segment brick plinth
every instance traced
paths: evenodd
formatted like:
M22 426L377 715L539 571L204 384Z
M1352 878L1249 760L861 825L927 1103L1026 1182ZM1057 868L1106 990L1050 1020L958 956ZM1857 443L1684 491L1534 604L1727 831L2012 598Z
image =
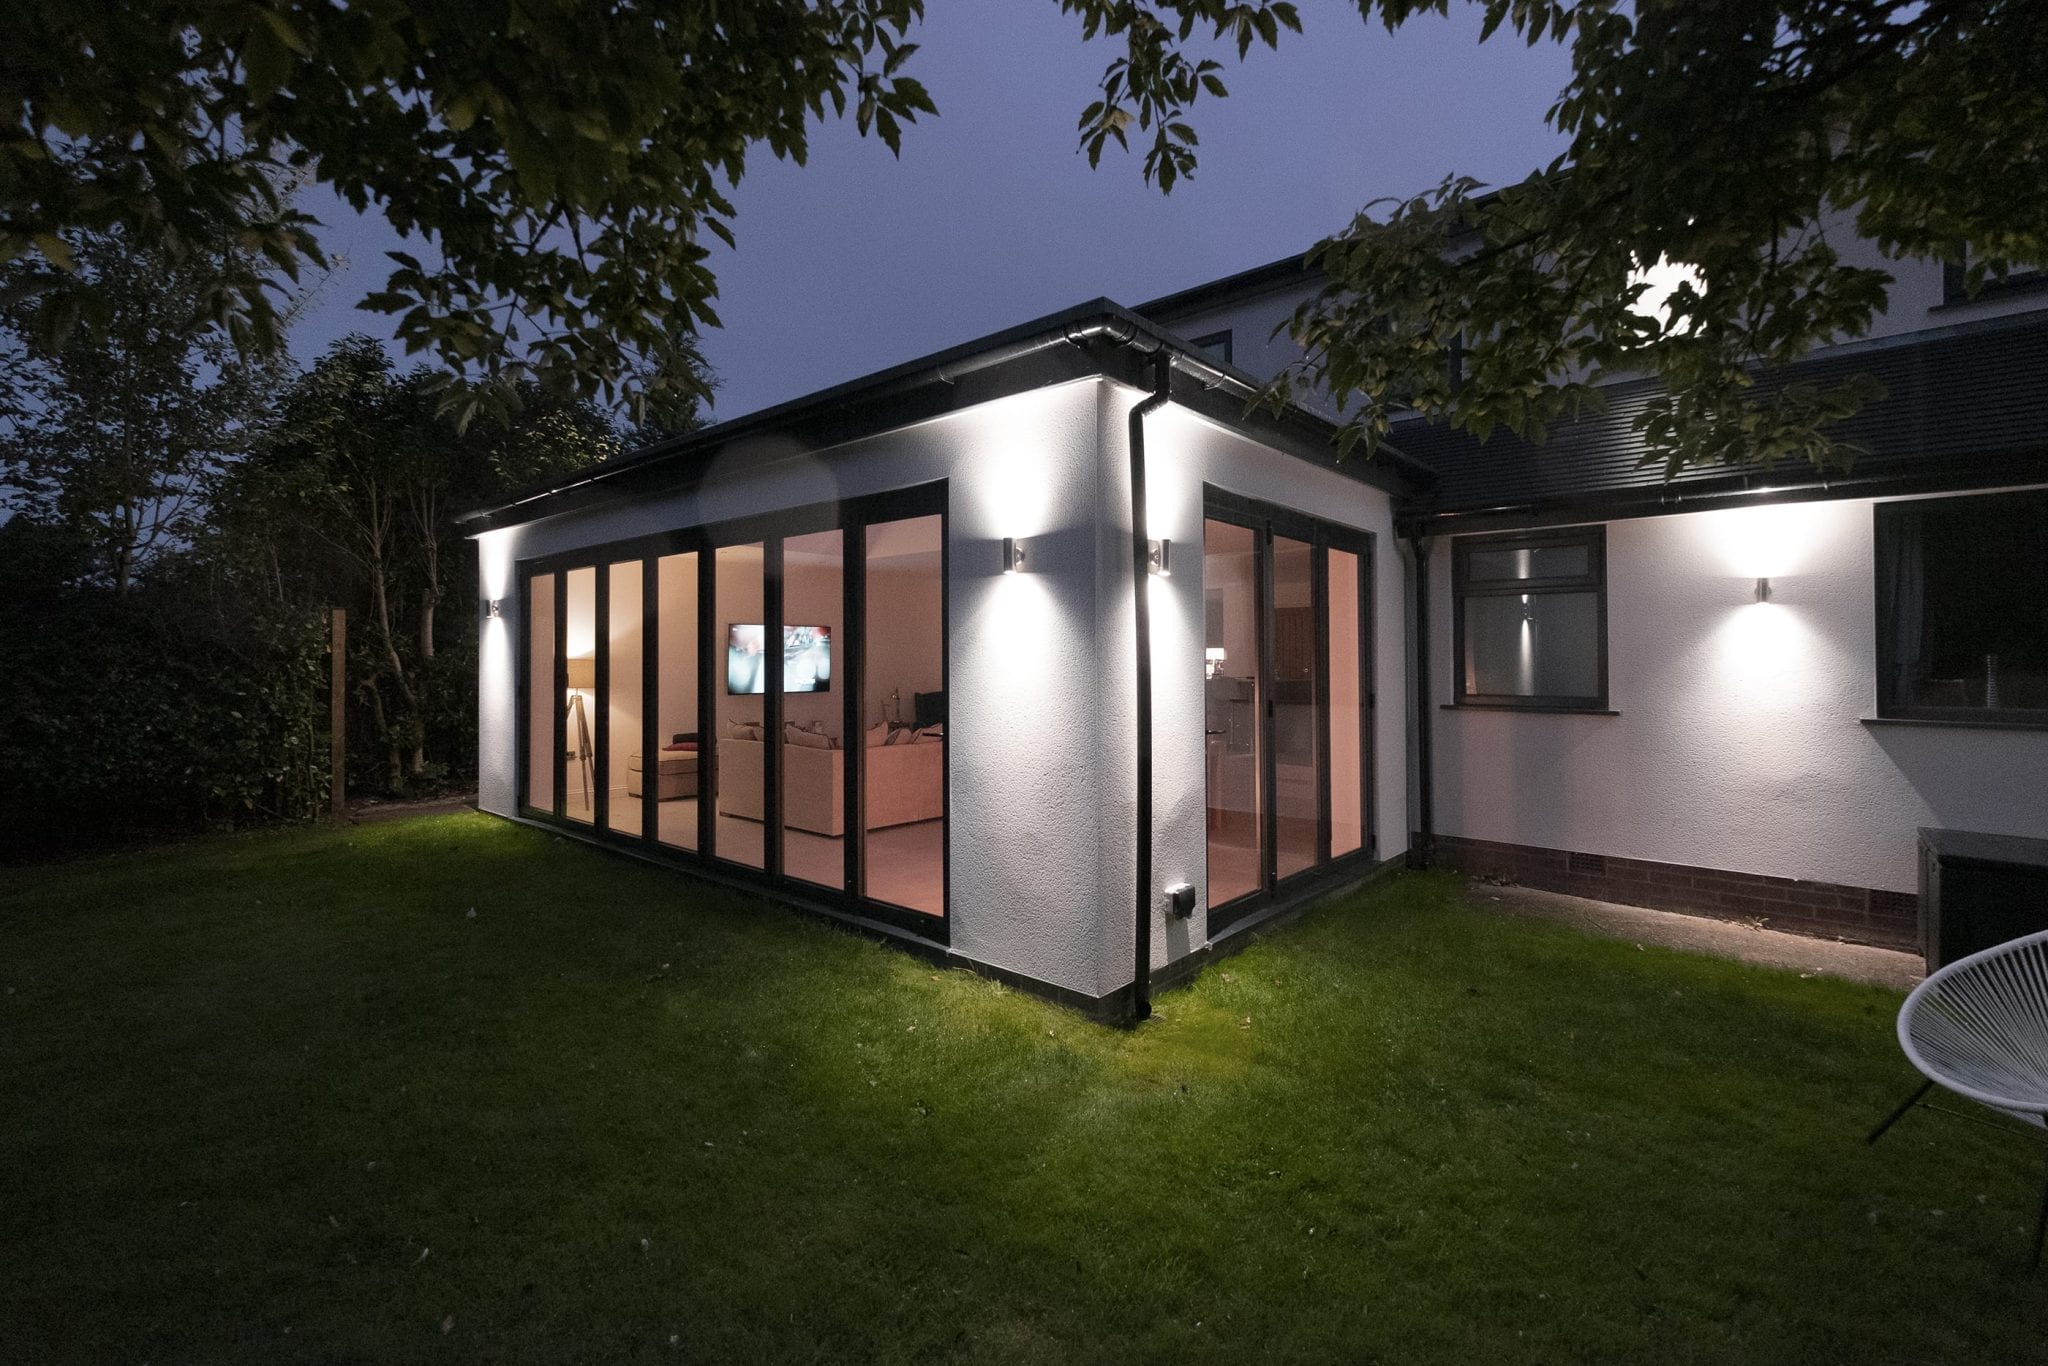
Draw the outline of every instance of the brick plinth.
M1914 894L1439 835L1434 838L1435 862L1474 875L1499 878L1525 886L1606 901L1730 920L1761 919L1772 929L1896 948L1918 949L1920 940L1918 897Z

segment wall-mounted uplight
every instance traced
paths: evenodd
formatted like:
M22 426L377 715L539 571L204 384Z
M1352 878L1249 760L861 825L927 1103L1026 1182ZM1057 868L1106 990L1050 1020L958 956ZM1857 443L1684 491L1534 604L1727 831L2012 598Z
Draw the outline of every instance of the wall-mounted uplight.
M1760 603L1768 603L1771 599L1772 593L1771 582L1768 577L1758 577L1755 582L1755 602Z
M483 620L496 620L502 618L502 600L497 598L492 598L483 600Z
M1026 558L1026 552L1023 543L1015 538L1006 537L1001 539L1001 558L1002 574L1014 574L1023 570Z
M1169 539L1154 539L1147 542L1147 568L1151 574L1162 577L1170 577L1170 547L1171 543Z

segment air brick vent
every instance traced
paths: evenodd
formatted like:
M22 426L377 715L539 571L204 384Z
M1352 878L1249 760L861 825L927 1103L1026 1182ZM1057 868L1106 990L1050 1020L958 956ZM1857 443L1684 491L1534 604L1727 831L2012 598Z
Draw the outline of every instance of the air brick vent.
M1576 852L1570 852L1567 856L1567 871L1576 874L1603 876L1607 873L1607 861L1604 855Z

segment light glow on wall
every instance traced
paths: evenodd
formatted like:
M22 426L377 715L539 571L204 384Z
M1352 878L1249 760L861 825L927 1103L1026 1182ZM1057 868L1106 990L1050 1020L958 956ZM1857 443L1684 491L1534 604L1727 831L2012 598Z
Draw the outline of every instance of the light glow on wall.
M1795 575L1807 566L1816 545L1818 516L1814 505L1793 503L1726 510L1705 515L1708 541L1717 548L1727 574L1743 581L1742 600L1755 600L1755 581L1761 579L1777 580Z

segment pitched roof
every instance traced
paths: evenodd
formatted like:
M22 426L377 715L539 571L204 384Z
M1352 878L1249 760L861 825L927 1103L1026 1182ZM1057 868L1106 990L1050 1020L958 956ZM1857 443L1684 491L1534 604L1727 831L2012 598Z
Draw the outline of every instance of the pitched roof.
M1438 473L1437 485L1415 511L1420 520L1442 523L1475 519L1689 509L1710 498L1801 491L1984 485L2020 474L2048 478L2048 311L1949 329L1840 347L1782 370L1777 379L1834 382L1856 373L1872 374L1885 386L1885 397L1831 429L1834 436L1864 449L1847 472L1823 477L1802 460L1744 469L1717 467L1689 470L1667 482L1661 463L1643 464L1644 443L1631 424L1662 387L1656 380L1628 381L1606 388L1606 410L1556 425L1543 445L1500 431L1484 442L1446 425L1417 421L1397 425L1394 435L1402 450Z

